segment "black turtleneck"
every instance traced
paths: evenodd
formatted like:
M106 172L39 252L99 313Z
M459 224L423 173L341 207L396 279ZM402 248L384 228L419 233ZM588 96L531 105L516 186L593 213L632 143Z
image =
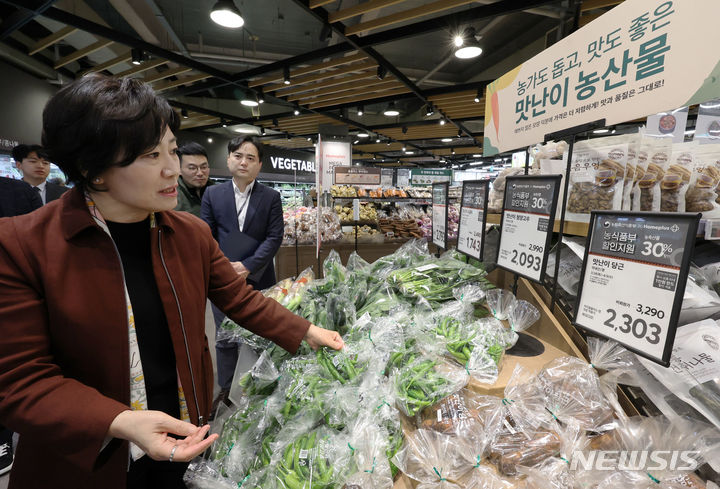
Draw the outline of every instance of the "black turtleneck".
M180 417L176 364L169 328L153 271L151 249L149 217L143 221L134 223L123 223L107 222L108 228L120 254L128 292L134 315L136 332L143 369L149 409L162 411L176 418Z

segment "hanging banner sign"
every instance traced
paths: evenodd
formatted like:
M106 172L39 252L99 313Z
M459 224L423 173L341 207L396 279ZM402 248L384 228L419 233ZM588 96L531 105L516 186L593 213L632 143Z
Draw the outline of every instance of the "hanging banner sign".
M322 143L317 145L318 154L316 157L318 172L320 175L320 184L322 188L318 188L318 193L329 191L333 184L334 172L334 168L338 166L343 166L348 167L352 165L351 151L351 147L350 143L330 140L331 141L323 140Z
M628 349L657 363L668 366L687 279L690 259L701 214L651 213L637 213L613 211L593 211L591 217L588 240L582 271L575 314L575 324L593 334L617 341Z
M447 231L448 207L449 183L437 183L432 185L432 239L433 244L443 249L447 249Z
M486 221L486 211L488 199L488 180L475 180L473 181L463 181L459 223L458 232L458 239L457 250L473 258L483 261L484 241Z
M452 170L438 169L411 169L411 175L410 182L412 186L426 186L441 182L450 182L452 177Z
M370 167L349 166L338 166L334 168L334 181L336 185L363 185L378 186L381 182L382 169Z
M483 153L488 156L541 142L546 134L602 119L611 125L710 100L720 93L720 50L702 48L720 45L720 30L715 26L720 15L720 3L716 0L626 0L603 15L488 85L486 92L486 108ZM701 62L697 57L700 49L703 53Z
M551 175L547 176L525 176L507 177L501 224L501 231L498 250L497 265L502 268L534 281L542 282L546 270L547 258L551 243L561 175Z

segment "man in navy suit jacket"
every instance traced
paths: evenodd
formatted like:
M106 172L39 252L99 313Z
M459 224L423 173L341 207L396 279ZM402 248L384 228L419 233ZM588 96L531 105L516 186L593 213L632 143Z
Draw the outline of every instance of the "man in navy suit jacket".
M238 273L247 278L247 282L256 289L261 290L270 287L276 283L273 259L282 243L284 228L281 199L279 193L255 180L262 166L263 146L256 137L233 138L228 144L227 165L233 177L231 181L207 188L202 199L201 216L209 225L221 249L230 260ZM221 397L225 397L231 386L235 367L238 359L238 344L220 341L216 343L218 378L221 389ZM214 309L216 324L218 327L224 316Z
M40 195L28 184L22 181L4 177L0 177L0 217L10 217L25 214L39 208L43 205Z
M23 173L23 181L30 185L39 195L43 205L59 198L69 188L47 181L50 171L50 163L46 154L41 146L20 144L13 148L12 152L17 168Z

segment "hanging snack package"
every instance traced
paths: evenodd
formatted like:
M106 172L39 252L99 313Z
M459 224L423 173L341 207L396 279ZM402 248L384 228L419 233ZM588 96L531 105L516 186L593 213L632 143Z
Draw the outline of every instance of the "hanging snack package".
M622 210L631 210L632 206L632 192L637 172L638 155L640 136L638 135L629 135L628 150L623 188Z
M661 201L660 210L663 212L685 212L685 197L694 169L694 154L697 147L697 143L676 143L672 145L671 158L664 176L660 184L661 192Z
M572 221L589 222L590 212L594 210L622 210L623 190L626 163L628 156L628 145L632 137L626 136L614 136L612 137L577 142L573 150L570 178L570 187L567 205L567 219Z
M718 200L717 188L720 183L720 145L714 144L701 145L696 148L695 159L695 166L689 187L685 196L687 212L703 212L703 218L716 218L720 217L720 204Z
M629 200L623 200L623 210L639 210L640 204L640 195L639 182L643 179L648 167L648 156L647 147L642 144L644 139L641 132L637 135L637 139L630 145L634 145L636 151L636 155L633 182L631 187L629 190Z
M650 211L659 212L661 203L661 183L664 177L670 162L672 150L672 138L646 136L641 139L641 147L640 151L647 153L647 166L643 176L638 182L637 186L639 193L633 201L634 211Z
M632 370L634 363L634 356L615 342L602 340L588 336L590 364L576 357L560 357L546 364L537 376L537 381L545 397L546 407L561 423L577 423L582 430L600 433L606 431L614 418L614 410L609 398L615 395L615 384L610 382L612 388L606 389L596 369L609 370Z

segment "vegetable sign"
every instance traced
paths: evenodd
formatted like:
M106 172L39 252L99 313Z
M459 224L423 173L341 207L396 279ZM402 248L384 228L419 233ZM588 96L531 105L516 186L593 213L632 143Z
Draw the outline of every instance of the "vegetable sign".
M489 156L542 141L547 134L604 118L609 125L716 98L720 90L720 53L716 50L704 51L701 62L688 62L696 58L699 47L720 45L720 31L714 25L720 13L720 3L715 0L696 0L691 2L674 0L628 0L487 86L485 123L484 156Z

